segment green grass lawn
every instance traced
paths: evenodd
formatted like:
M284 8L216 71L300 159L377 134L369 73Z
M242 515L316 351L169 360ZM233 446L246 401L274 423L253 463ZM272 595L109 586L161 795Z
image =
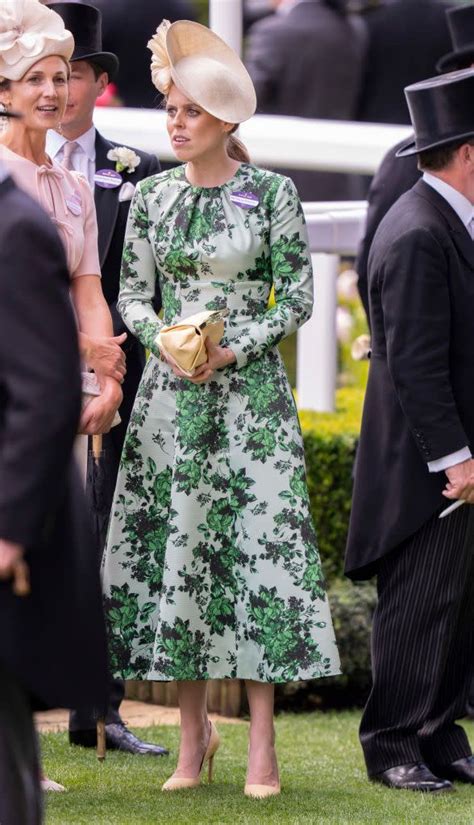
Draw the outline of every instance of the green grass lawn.
M65 734L49 734L42 736L44 764L48 775L66 786L68 793L48 795L47 825L160 825L164 823L250 823L324 823L328 825L357 825L364 823L387 825L471 825L474 821L474 788L458 784L456 793L432 797L400 791L392 791L367 782L357 736L359 713L353 712L324 714L316 713L301 715L280 715L277 720L277 741L283 789L280 797L262 801L246 799L243 795L247 738L247 725L220 725L222 744L215 760L215 781L212 786L204 785L197 790L166 794L160 792L161 784L174 769L178 740L178 729L173 727L156 727L140 730L140 735L152 741L168 745L172 752L169 758L139 757L110 753L102 766L96 760L93 751L69 747ZM466 723L471 737L474 733L474 724Z

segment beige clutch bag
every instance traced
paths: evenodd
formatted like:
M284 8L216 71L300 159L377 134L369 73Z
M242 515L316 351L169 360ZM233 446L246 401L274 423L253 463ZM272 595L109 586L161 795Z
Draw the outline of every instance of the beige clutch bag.
M191 376L198 367L205 363L207 359L206 340L219 344L224 334L224 325L223 320L229 313L228 309L214 311L204 311L184 319L177 324L162 328L155 341L161 350L165 350L175 361L182 371Z

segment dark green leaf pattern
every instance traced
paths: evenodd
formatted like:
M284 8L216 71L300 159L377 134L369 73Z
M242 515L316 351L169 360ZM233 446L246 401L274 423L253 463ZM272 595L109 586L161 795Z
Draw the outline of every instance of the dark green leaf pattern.
M272 682L312 678L340 672L315 534L310 515L301 435L291 390L275 343L310 317L312 298L311 270L302 210L292 183L285 178L244 164L228 185L206 189L189 186L182 166L140 183L131 208L123 262L119 307L130 329L156 354L152 344L161 324L150 303L159 276L164 308L163 322L169 324L203 309L229 308L224 338L237 354L237 365L216 372L209 383L199 386L178 378L152 354L145 367L124 445L104 563L104 588L114 673L130 678L171 679L246 678ZM254 209L241 209L232 199L232 192L252 192L260 202ZM275 290L276 306L267 309L271 287Z

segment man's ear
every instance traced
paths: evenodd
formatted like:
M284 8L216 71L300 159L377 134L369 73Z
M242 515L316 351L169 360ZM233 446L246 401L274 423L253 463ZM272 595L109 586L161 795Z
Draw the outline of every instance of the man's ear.
M97 83L98 81L98 96L101 96L105 91L109 82L109 76L107 72L103 72L99 77Z

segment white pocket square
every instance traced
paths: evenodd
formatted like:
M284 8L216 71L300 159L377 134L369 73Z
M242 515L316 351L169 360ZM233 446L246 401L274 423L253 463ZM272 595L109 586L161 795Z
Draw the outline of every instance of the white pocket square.
M125 182L122 186L119 193L119 202L122 202L131 200L134 194L135 190L135 186L129 182Z

